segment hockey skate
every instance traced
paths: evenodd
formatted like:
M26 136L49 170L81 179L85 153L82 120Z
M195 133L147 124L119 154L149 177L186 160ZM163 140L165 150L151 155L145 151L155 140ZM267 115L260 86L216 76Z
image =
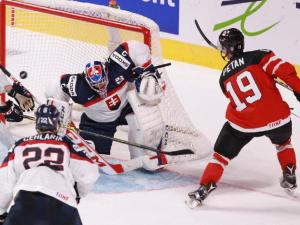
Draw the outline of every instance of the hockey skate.
M216 187L217 187L215 183L211 183L208 185L200 185L200 187L195 191L188 193L189 199L185 202L188 207L192 209L196 208L196 207L201 205L204 199L207 197L209 193L216 189Z
M295 190L297 186L296 181L295 169L295 165L288 165L284 171L283 172L283 176L280 181L280 183L281 187L289 191Z

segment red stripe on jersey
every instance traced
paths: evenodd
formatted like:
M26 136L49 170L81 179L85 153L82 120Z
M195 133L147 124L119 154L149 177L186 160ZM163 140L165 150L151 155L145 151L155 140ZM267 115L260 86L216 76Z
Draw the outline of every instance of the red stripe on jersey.
M300 94L300 80L298 76L294 66L291 64L287 62L286 62L282 64L281 64L275 73L275 76L281 79L282 80L296 92Z
M111 91L107 93L107 97L106 98L114 94L121 89L127 84L127 81L123 81L118 87ZM84 107L88 107L92 105L102 101L103 100L105 100L99 96L99 97L96 98L83 104Z
M266 66L265 65L269 60L269 59L275 55L273 52L270 52L270 53L263 57L260 62L259 65L262 67Z
M6 158L4 162L3 160L3 162L0 166L0 168L6 167L10 161L14 160L15 155L13 151L12 153L9 153L9 155L8 159Z
M221 163L226 166L227 164L228 166L228 160L223 157L223 156L218 153L215 152L213 155L213 159L214 158Z
M122 46L129 54L129 49L127 41L126 43L125 41L122 45Z
M144 68L148 67L151 63L151 59L150 59L141 66Z
M55 140L27 140L29 141L24 141L15 147L20 146L24 146L34 144L45 144L60 145L64 145L68 149L70 150L69 146L64 142Z
M274 53L272 51L271 53L267 55L261 60L259 64L260 64L260 65L266 73L270 75L274 75L273 72L275 72L274 69L277 65L279 63L283 61L280 58L276 57Z
M66 74L64 74L60 76L60 80L62 80Z
M274 59L273 61L269 62L268 63L267 67L265 71L267 72L267 74L271 75L275 75L272 73L274 72L274 68L281 62L282 62L282 60L278 58Z
M276 69L275 74L272 74L273 75L274 75L282 80L288 85L295 91L300 94L300 80L297 76L297 73L294 66L291 64L287 62L283 62L285 63L280 64L278 68ZM269 59L275 55L272 51L271 53L267 55L262 59L260 63L259 63L262 68L269 62ZM269 63L272 65L268 65L267 68L267 72L270 74L272 73L274 68L277 64ZM279 63L282 62L281 60Z
M79 156L78 154L72 153L70 154L70 158L82 161L86 161L92 163L93 163L91 160L85 157Z

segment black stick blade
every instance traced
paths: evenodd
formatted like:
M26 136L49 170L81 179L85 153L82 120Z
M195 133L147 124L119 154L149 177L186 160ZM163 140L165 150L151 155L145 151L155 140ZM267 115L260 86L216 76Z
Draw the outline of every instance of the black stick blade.
M176 156L179 155L185 155L194 154L194 152L192 150L188 149L181 149L181 150L166 152L164 151L160 152L166 155Z

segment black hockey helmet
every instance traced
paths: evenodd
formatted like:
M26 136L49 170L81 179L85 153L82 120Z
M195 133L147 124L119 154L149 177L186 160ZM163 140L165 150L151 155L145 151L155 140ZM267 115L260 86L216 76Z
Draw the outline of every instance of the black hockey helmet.
M224 30L220 33L219 38L219 46L221 53L221 54L224 59L226 58L230 59L242 53L244 49L244 36L241 31L235 28L230 28L225 30Z
M58 130L60 125L60 121L59 116L60 114L56 107L53 105L49 105L44 104L40 105L35 113L36 119L36 129L38 133L43 133L48 132L53 133L57 133Z

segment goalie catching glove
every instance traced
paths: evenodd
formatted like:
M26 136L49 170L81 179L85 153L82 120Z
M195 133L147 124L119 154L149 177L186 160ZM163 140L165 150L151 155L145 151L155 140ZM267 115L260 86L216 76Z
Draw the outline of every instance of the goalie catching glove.
M10 100L6 102L5 105L1 106L0 107L0 113L3 113L5 117L5 119L9 122L19 122L23 120L23 113L19 106L18 106L11 101Z
M160 103L163 92L162 88L159 82L160 75L157 70L153 72L146 72L142 74L139 78L135 80L135 84L138 97L139 97L141 101L147 105L156 105Z
M23 86L22 86L20 82L14 82L12 86L12 88L8 93L8 95L16 99L17 102L20 107L23 111L32 111L34 108L34 102L32 94Z

